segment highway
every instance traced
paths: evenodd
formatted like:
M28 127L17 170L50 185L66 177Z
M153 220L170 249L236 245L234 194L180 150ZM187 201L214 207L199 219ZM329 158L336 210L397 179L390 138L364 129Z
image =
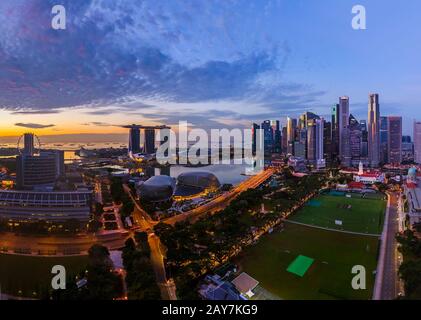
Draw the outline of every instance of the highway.
M385 224L382 236L383 248L384 253L380 255L379 266L380 285L379 291L376 298L382 300L393 300L397 298L400 291L400 281L398 276L399 260L399 254L397 250L397 246L396 235L398 231L398 193L390 193L390 205L387 211L386 210Z

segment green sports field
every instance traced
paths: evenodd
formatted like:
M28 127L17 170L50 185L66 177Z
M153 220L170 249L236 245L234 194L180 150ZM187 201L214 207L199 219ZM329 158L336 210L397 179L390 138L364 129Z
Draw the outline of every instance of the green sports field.
M356 232L374 234L380 234L383 227L383 222L386 205L386 201L382 199L377 199L372 194L370 199L364 199L359 195L353 194L353 198L337 195L321 195L314 199L308 202L304 208L291 216L289 220L316 226L333 229ZM342 221L342 225L335 224L335 221Z
M273 294L285 299L371 299L374 285L374 271L377 263L378 239L375 237L356 235L324 230L293 224L286 224L285 229L278 233L265 236L255 245L245 249L237 261L241 268L259 282L261 286ZM367 285L367 290L352 290L351 281L353 277L351 270L354 265L362 265L366 267ZM314 261L302 277L287 270L300 255L313 259Z

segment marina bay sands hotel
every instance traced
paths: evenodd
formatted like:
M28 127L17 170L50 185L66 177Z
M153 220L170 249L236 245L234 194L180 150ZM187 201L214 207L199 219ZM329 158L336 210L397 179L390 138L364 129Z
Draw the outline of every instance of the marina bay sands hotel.
M146 126L133 124L131 125L127 125L122 127L129 129L129 144L128 151L134 154L142 153L149 154L155 153L155 147L156 139L155 130L170 129L170 127L164 125L160 126ZM143 148L141 145L141 130L145 131L144 132L144 139Z

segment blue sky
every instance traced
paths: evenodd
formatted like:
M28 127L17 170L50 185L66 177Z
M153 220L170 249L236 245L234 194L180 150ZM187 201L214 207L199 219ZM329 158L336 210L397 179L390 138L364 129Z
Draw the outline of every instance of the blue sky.
M421 1L408 0L401 6L390 0L351 1L347 0L168 0L164 1L104 0L61 0L67 11L67 29L59 31L51 29L51 7L58 2L51 0L1 0L0 8L0 132L10 134L21 129L31 128L55 134L78 132L121 132L117 125L134 122L174 124L182 119L203 128L249 126L250 122L268 119L283 119L288 115L295 116L307 110L327 115L332 104L342 95L350 96L351 112L360 118L366 118L368 93L379 92L382 115L403 115L405 133L410 133L413 119L421 119L421 18ZM353 30L351 8L357 4L365 5L367 12L367 30Z

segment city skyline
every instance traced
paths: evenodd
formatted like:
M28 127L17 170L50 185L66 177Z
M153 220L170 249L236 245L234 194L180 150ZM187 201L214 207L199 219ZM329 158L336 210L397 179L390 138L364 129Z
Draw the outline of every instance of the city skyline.
M188 2L182 8L167 2L143 2L141 6L132 1L119 2L113 5L100 1L74 1L62 4L67 8L68 29L60 31L50 29L52 1L15 2L2 0L0 10L8 14L1 17L2 33L0 39L2 82L0 89L0 136L19 136L30 128L43 135L125 133L118 126L135 122L147 125L172 124L184 119L199 127L248 127L251 121L274 119L285 121L287 116L296 116L305 111L312 111L324 117L329 115L328 107L341 95L350 96L350 108L358 119L366 118L365 98L368 92L374 91L382 95L382 114L393 115L405 114L403 121L404 134L412 134L413 120L421 118L417 108L421 101L418 85L419 64L415 53L419 34L412 18L400 19L399 24L386 24L384 17L407 15L413 18L421 5L413 0L397 12L383 1L362 1L367 11L367 30L357 31L350 28L352 1L313 3L276 1L252 2L244 4L208 2L204 3ZM409 37L398 37L404 30L411 30ZM373 60L373 52L383 52ZM99 16L102 23L93 23ZM190 28L182 28L186 22Z
M421 84L419 0L407 0L403 5L391 0L176 0L0 0L0 300L79 301L137 301L159 317L228 317L267 318L270 305L283 312L279 301L400 301L421 299Z

